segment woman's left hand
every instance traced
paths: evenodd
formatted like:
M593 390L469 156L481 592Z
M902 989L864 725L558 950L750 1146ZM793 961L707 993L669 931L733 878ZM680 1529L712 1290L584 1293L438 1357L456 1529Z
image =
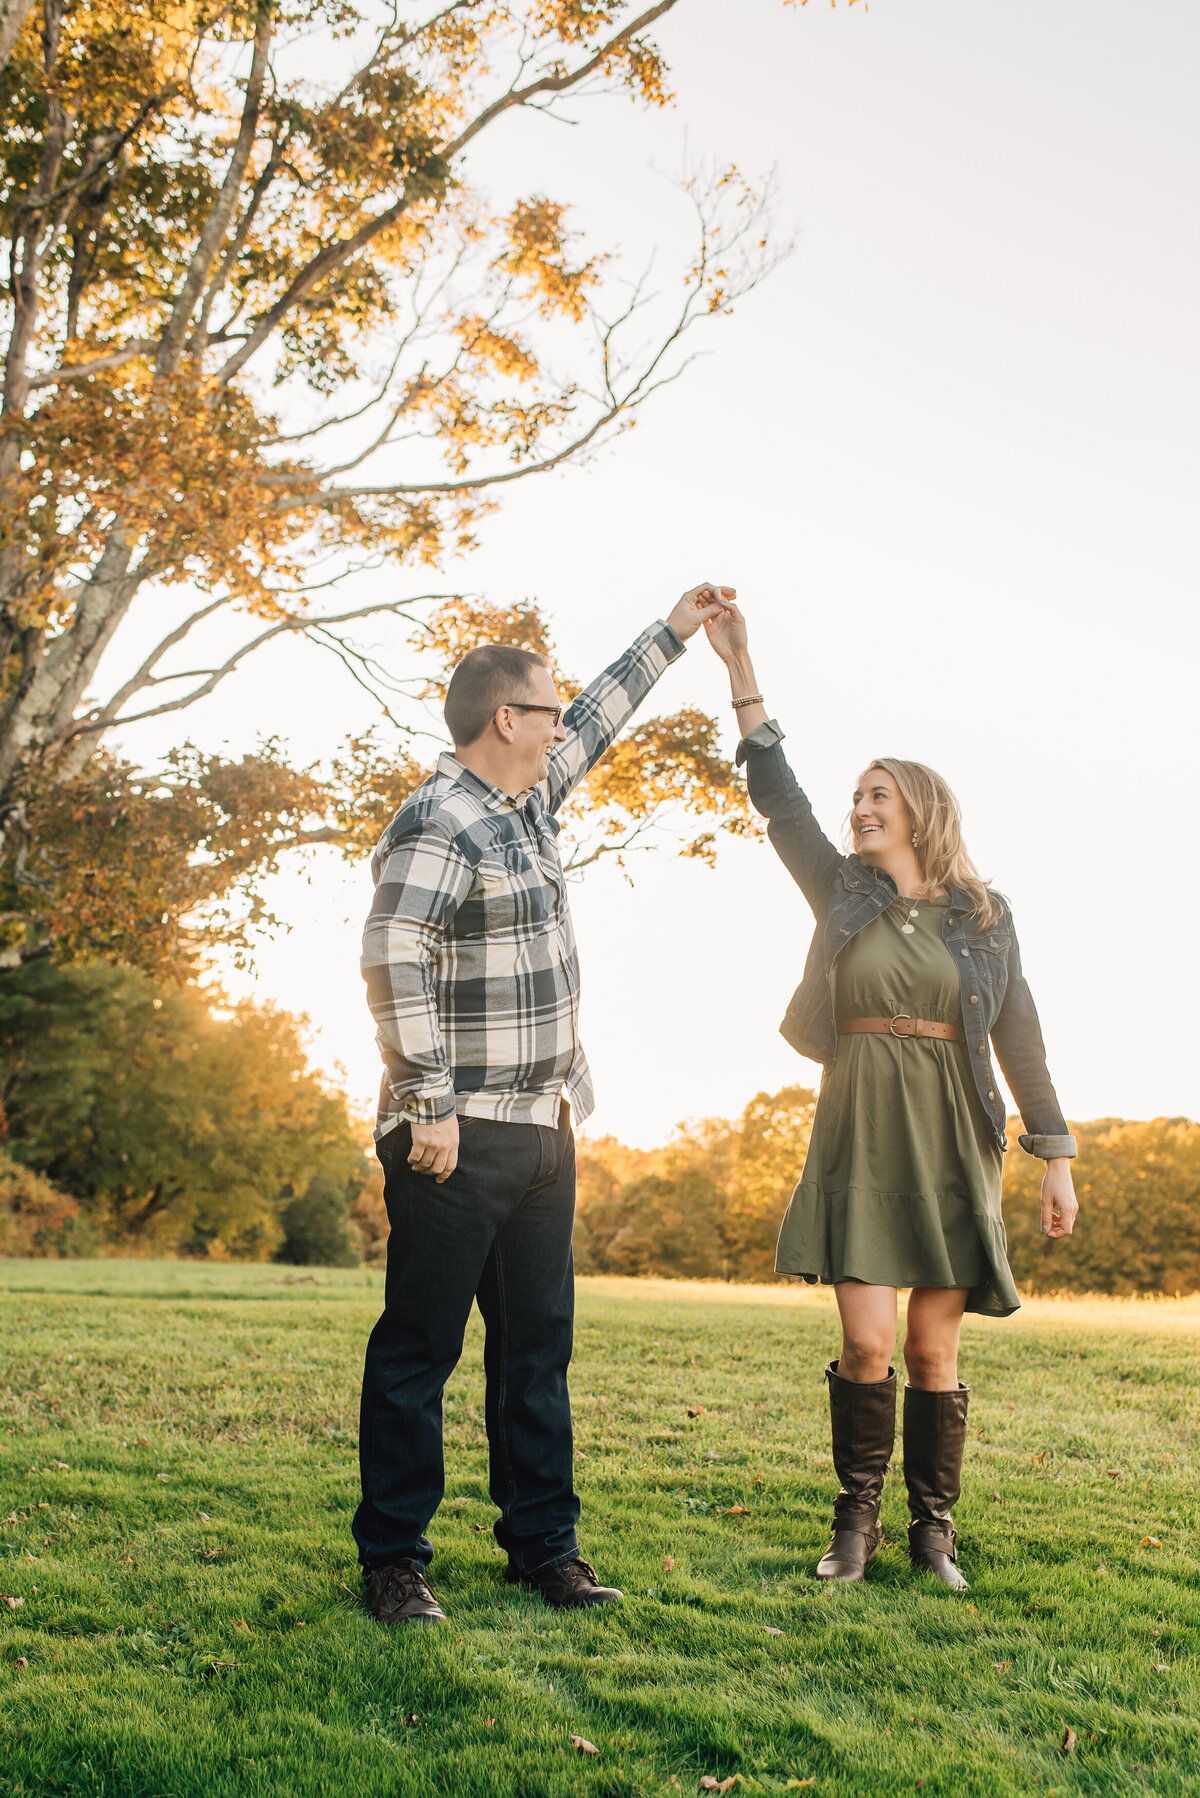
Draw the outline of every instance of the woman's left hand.
M1078 1204L1074 1191L1069 1157L1048 1160L1041 1188L1041 1221L1042 1233L1053 1239L1071 1236L1078 1211Z

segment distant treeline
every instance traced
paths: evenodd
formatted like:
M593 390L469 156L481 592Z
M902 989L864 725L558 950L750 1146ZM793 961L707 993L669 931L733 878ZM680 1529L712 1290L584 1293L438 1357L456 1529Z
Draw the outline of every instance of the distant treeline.
M609 1137L581 1144L576 1259L581 1272L745 1280L772 1279L778 1226L802 1167L816 1096L802 1087L754 1097L739 1119L707 1119L681 1126L668 1146L652 1151L631 1150ZM1073 1126L1081 1152L1073 1170L1081 1210L1075 1238L1053 1244L1041 1235L1039 1193L1043 1165L1015 1145L1020 1123L1012 1119L1005 1162L1004 1213L1013 1270L1019 1285L1028 1292L1185 1293L1200 1291L1200 1124L1177 1117L1141 1122L1107 1118Z
M363 1120L352 1117L345 1095L307 1067L301 1020L277 1009L245 1003L224 1007L193 986L163 986L128 968L34 964L0 979L0 1256L177 1255L344 1265L383 1257L387 1230L380 1177ZM576 1259L581 1272L750 1281L771 1279L778 1226L805 1158L815 1106L814 1092L794 1085L753 1099L737 1119L712 1118L681 1125L667 1147L641 1152L609 1138L581 1140ZM1004 1208L1014 1274L1026 1291L1200 1292L1200 1124L1183 1119L1103 1120L1074 1125L1081 1147L1075 1171L1082 1212L1075 1239L1052 1245L1041 1236L1038 1192L1042 1166L1014 1145L1006 1158Z

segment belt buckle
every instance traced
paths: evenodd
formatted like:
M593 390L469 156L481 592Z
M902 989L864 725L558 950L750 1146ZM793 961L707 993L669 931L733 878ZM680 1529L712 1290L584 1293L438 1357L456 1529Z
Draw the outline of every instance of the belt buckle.
M902 1020L914 1022L912 1014L901 1013L893 1015L889 1022L889 1032L892 1036L900 1039L909 1038L915 1035L916 1031L902 1032L895 1030L896 1023Z

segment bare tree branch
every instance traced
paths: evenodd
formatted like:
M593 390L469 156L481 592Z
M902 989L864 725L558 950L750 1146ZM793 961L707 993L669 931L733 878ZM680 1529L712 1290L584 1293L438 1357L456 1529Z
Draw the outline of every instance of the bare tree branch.
M50 386L59 386L88 378L98 373L119 368L135 358L155 353L160 345L158 339L136 339L127 343L120 349L80 363L65 364L53 370L29 377L27 385L31 391Z
M294 616L279 620L240 648L216 669L192 671L196 675L205 677L201 685L181 698L167 701L134 714L119 718L112 708L116 700L76 719L58 741L63 745L80 736L103 732L116 724L127 725L185 708L209 694L251 654L280 635L297 632L306 633L334 624L340 624L384 613L403 614L407 607L426 602L457 597L449 594L422 594L395 601L380 601L339 614L324 617ZM163 680L188 677L156 677L151 674L131 689L135 692ZM205 612L193 615L173 636L178 642ZM156 649L143 668L154 666L159 653ZM122 700L131 696L130 682L121 691ZM215 605L205 609L210 612L216 609Z
M272 34L270 8L263 6L256 19L253 55L239 130L222 186L201 233L180 294L173 307L156 357L156 370L159 376L173 372L178 363L193 313L229 227L256 136Z
M217 380L219 387L229 383L272 332L319 281L341 267L382 232L390 229L427 190L426 180L408 178L396 202L343 241L326 247L296 276L280 298L260 318L244 345L220 370ZM541 92L567 92L601 67L628 39L674 7L679 0L659 0L658 4L640 15L607 40L585 63L561 76L543 76L523 89L513 88L486 108L440 153L443 164L453 161L479 133L501 113L524 104Z

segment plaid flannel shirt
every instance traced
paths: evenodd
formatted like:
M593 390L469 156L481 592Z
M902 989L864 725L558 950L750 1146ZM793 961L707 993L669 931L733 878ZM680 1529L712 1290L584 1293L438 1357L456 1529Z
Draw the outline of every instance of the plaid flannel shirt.
M453 1113L555 1126L564 1092L579 1123L594 1107L589 1069L578 1038L578 958L556 838L561 827L554 813L599 760L683 644L671 627L658 621L577 698L565 712L566 740L553 746L547 779L514 799L477 776L448 752L388 825L371 861L376 890L364 933L362 969L385 1068L375 1135L378 1141L401 1121L431 1123Z

